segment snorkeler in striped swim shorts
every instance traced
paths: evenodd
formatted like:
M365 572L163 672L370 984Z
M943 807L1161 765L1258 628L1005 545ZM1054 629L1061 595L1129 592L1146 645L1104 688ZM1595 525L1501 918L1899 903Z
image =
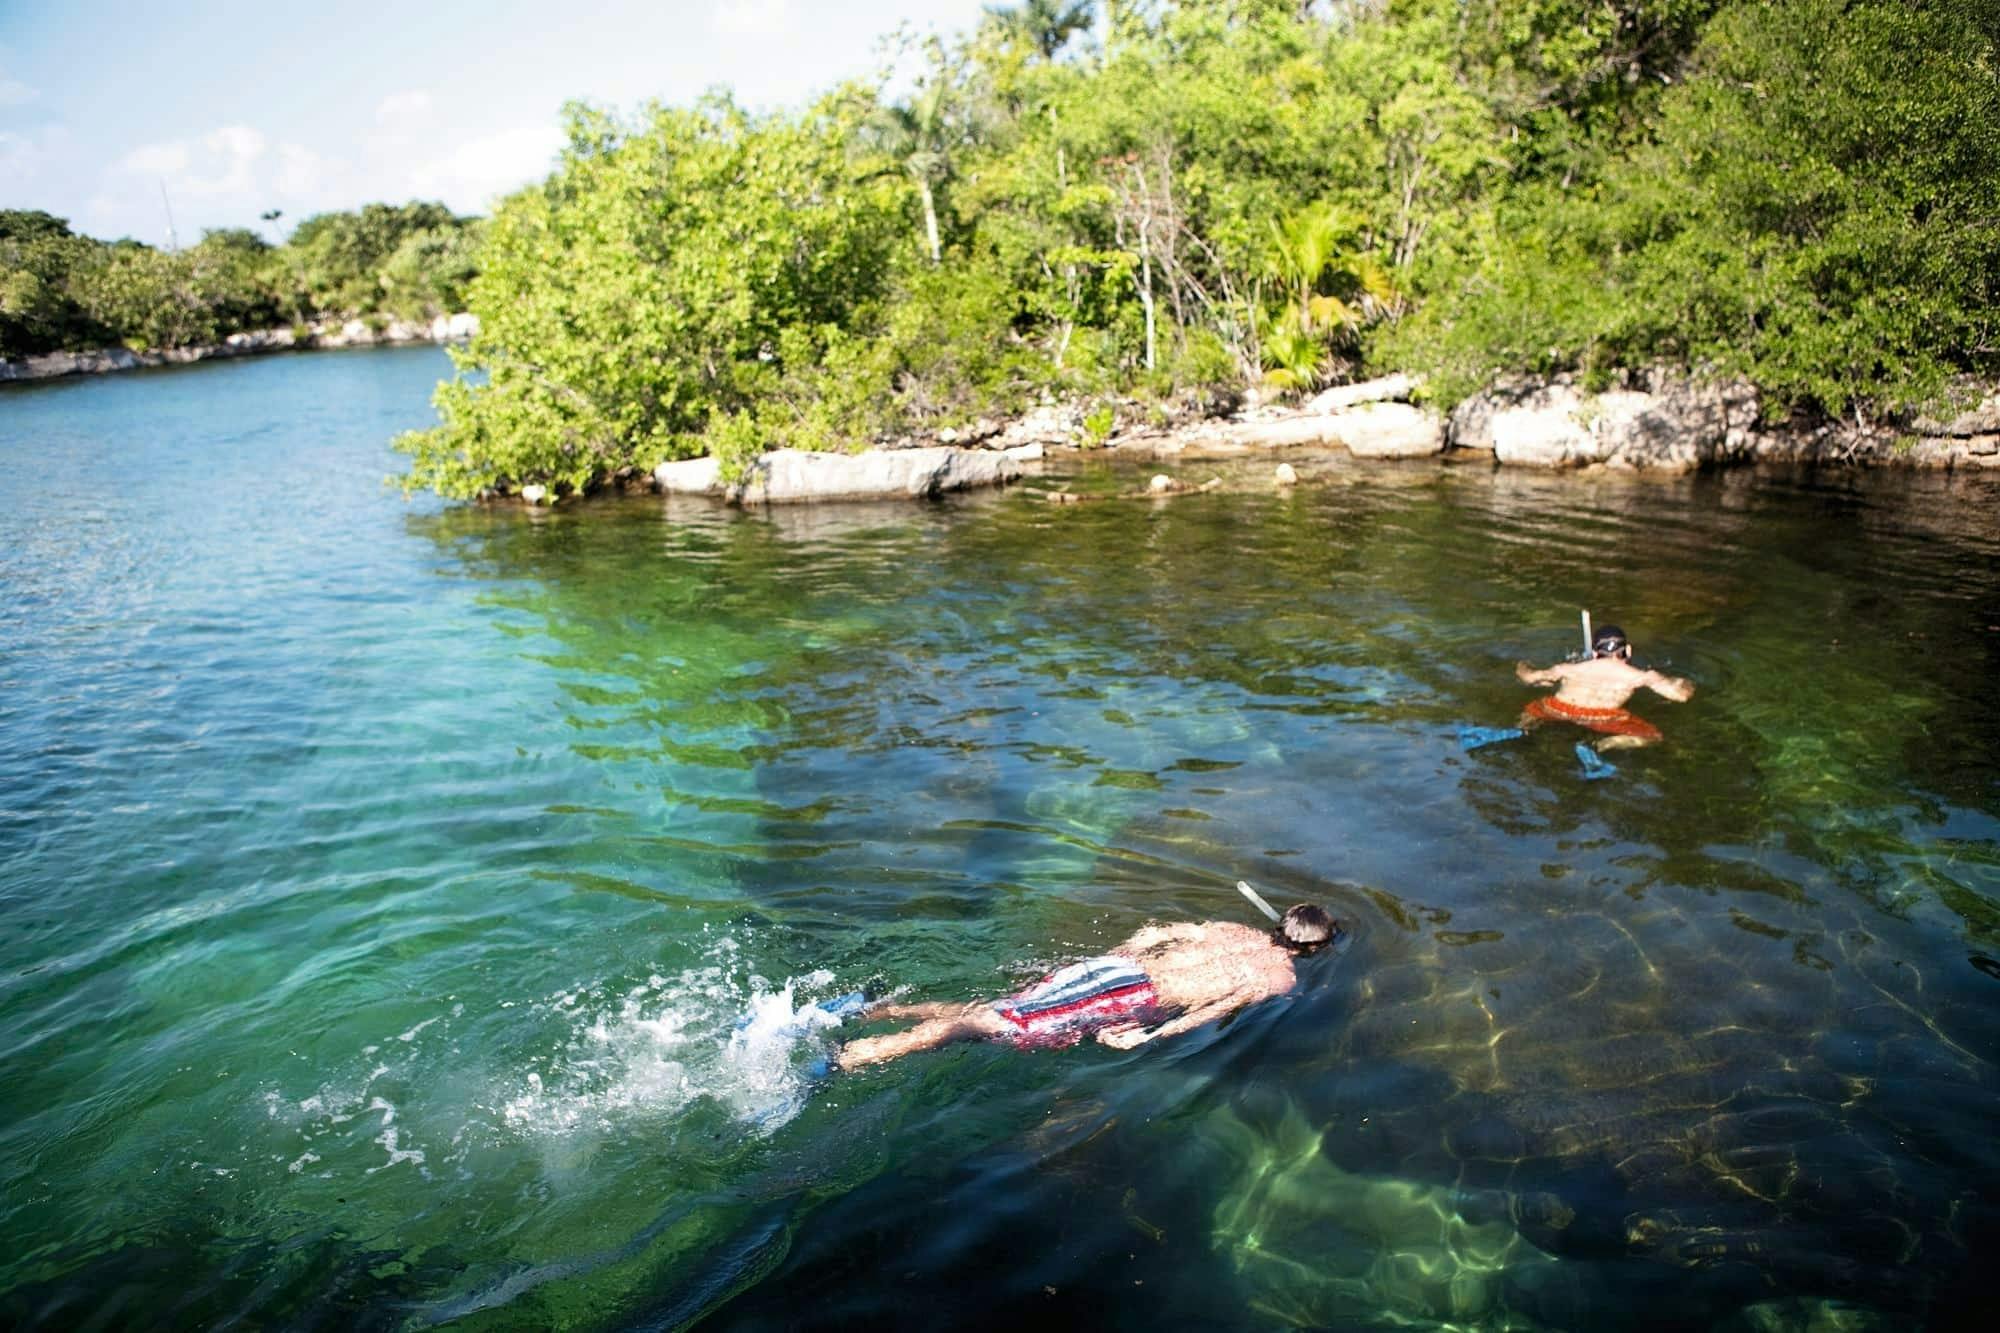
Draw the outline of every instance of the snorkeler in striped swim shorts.
M1070 1046L1086 1036L1120 1050L1212 1023L1245 1006L1289 993L1297 984L1296 959L1339 939L1341 932L1333 917L1318 905L1300 904L1285 912L1274 930L1221 921L1147 926L1104 955L1069 964L1014 995L992 1002L870 1005L863 1020L916 1019L916 1025L903 1031L849 1041L840 1048L835 1063L844 1070L877 1064L954 1042L984 1040L1030 1050Z
M1070 1045L1097 1030L1116 1023L1140 1020L1159 1007L1157 992L1147 974L1129 959L1109 954L1068 965L1016 995L993 1003L993 1011L1016 1027L1015 1044L1024 1048Z

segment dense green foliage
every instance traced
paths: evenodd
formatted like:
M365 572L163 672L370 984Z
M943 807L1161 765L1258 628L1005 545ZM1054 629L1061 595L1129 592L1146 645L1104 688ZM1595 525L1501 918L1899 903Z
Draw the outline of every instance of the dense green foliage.
M482 242L442 209L421 204L308 219L280 249L230 231L177 254L81 240L42 214L0 216L0 351L94 339L195 340L247 321L439 310L465 288L484 329L439 395L441 424L401 441L414 460L408 484L466 496L539 482L569 494L670 458L714 451L732 465L773 444L846 447L1063 398L1100 423L1225 398L1251 384L1294 395L1380 367L1419 371L1446 405L1504 372L1579 372L1594 379L1652 364L1751 377L1774 409L1870 416L1935 404L1956 379L2000 370L2000 12L1987 0L1020 0L958 42L904 40L893 71L793 111L754 116L722 98L620 119L582 105L568 111L569 146L553 175L501 204Z
M999 7L961 44L907 43L899 76L836 91L805 111L755 118L724 102L621 122L582 107L571 111L571 147L552 179L502 205L472 301L486 328L440 394L441 426L406 438L413 484L460 496L542 482L570 492L665 458L715 451L730 461L780 443L833 448L1019 408L1047 394L1123 410L1246 385L1297 393L1380 366L1423 371L1443 404L1508 371L1608 373L1653 364L1749 375L1779 410L1891 412L1935 401L1953 377L2000 367L2000 77L2000 19L1977 0L1175 0L1097 5L1033 0Z
M1907 409L1934 400L1953 376L2000 365L2000 78L1996 78L1995 12L1970 3L1925 5L1787 0L1726 6L1706 25L1675 82L1655 98L1641 135L1600 154L1572 177L1534 179L1500 198L1493 238L1474 255L1431 276L1428 286L1458 299L1433 302L1380 349L1442 372L1446 394L1467 391L1501 369L1602 371L1656 360L1745 374L1780 404L1830 411Z
M480 223L456 217L439 204L414 203L400 207L372 204L355 213L328 213L305 219L285 245L273 246L249 229L211 230L194 246L165 252L130 240L108 243L73 234L64 220L36 211L0 210L0 357L123 344L137 348L185 346L216 342L232 333L290 323L350 319L422 319L462 309L472 275Z

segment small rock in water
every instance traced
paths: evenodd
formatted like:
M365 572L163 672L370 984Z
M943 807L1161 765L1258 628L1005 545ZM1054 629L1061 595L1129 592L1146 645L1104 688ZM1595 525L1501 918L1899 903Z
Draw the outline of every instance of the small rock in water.
M537 505L543 502L548 493L546 487L538 484L531 484L523 487L520 493L523 500L531 505Z
M1149 490L1156 494L1165 493L1175 488L1175 482L1171 477L1165 474L1156 474L1149 480Z
M1295 469L1288 463L1281 463L1276 466L1274 477L1275 483L1280 486L1288 486L1295 485L1298 480L1298 475Z

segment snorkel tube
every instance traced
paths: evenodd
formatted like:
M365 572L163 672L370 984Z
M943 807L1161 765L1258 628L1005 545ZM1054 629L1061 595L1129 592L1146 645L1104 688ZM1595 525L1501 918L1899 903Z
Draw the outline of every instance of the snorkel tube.
M1583 609L1581 615L1584 649L1584 660L1591 660L1595 655L1595 648L1592 627L1591 616L1588 610Z
M1236 885L1237 889L1275 924L1282 920L1281 914L1275 909L1245 881L1238 880Z

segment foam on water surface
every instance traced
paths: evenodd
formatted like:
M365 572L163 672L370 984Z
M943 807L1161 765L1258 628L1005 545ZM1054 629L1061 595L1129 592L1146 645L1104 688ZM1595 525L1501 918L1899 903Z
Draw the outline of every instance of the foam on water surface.
M802 992L824 990L833 974L820 970L773 987L760 975L739 979L729 968L713 965L685 970L671 978L656 974L618 994L565 992L551 998L545 1009L570 1030L556 1053L525 1072L521 1085L500 1107L507 1128L528 1135L561 1135L585 1128L610 1130L626 1119L671 1117L704 1097L726 1107L734 1120L764 1134L794 1118L810 1091L806 1065L825 1049L821 1033L835 1021L799 998Z
M697 966L562 989L538 1000L503 1001L489 1013L468 1015L462 1001L394 1026L304 1087L273 1086L261 1090L258 1115L275 1139L260 1150L280 1176L342 1179L399 1169L432 1178L435 1172L478 1170L472 1156L519 1145L590 1141L626 1134L661 1135L706 1107L719 1108L747 1140L768 1137L796 1117L814 1090L813 1068L823 1066L838 1017L813 1003L830 992L834 974L820 969L774 984L740 964L735 940L712 944ZM509 1068L480 1070L478 1053L497 1030L516 1057Z

